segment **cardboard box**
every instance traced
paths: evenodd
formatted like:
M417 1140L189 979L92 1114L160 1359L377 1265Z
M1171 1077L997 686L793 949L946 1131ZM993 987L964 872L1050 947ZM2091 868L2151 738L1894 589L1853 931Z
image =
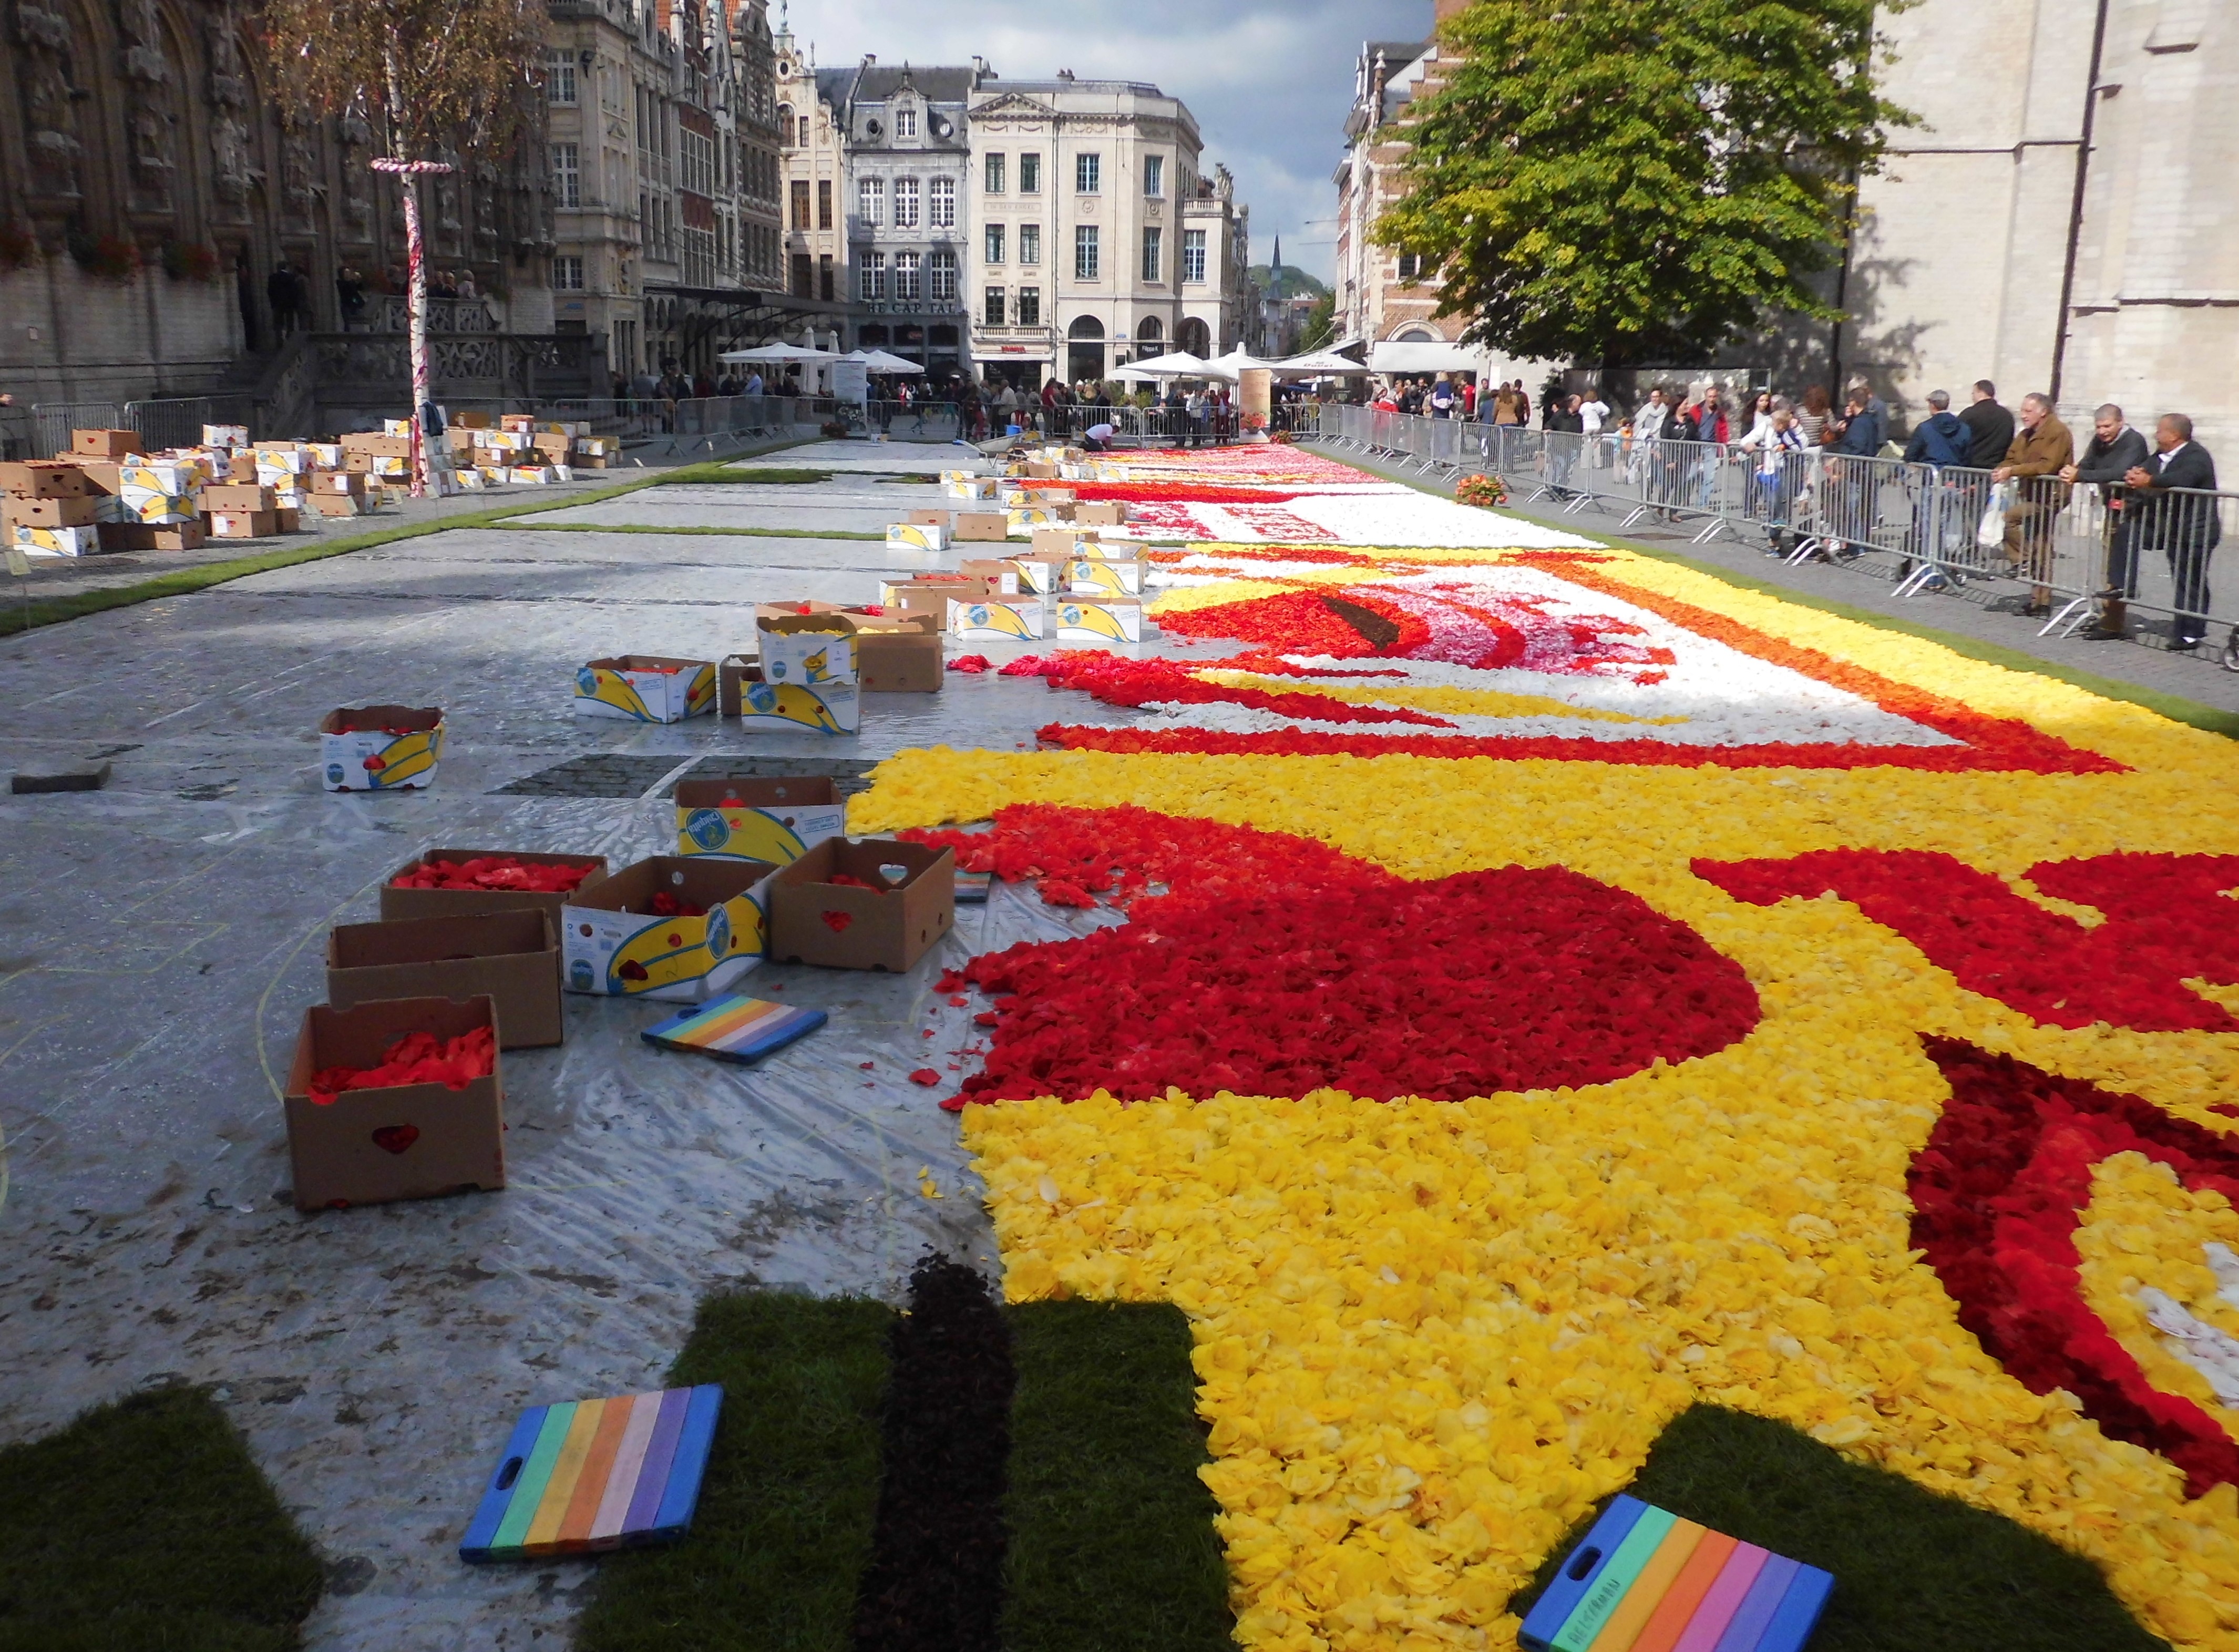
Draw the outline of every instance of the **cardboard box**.
M858 687L864 693L940 693L946 680L941 614L927 612L862 620L857 634Z
M890 524L887 529L886 542L889 548L942 552L948 548L950 535L947 526L911 522Z
M953 523L953 537L960 541L1000 541L1009 537L1009 522L1005 513L988 511L960 511L955 514Z
M222 510L205 513L206 531L214 538L244 540L270 536L279 532L277 513L274 511L256 511Z
M323 496L338 495L354 495L362 497L367 490L368 481L365 473L344 470L327 471L322 470L307 475L309 492Z
M378 456L409 458L411 451L409 421L399 421L405 426L405 434L345 433L341 438L340 444L346 454L355 454L370 457Z
M965 575L986 581L987 594L1016 595L1024 588L1031 591L1036 588L1024 584L1020 568L1017 563L1008 559L964 559L959 566Z
M758 610L757 634L762 680L772 685L798 684L814 689L857 682L856 621L842 611L827 607L819 612L769 614Z
M854 734L859 731L860 713L860 687L855 684L834 684L814 688L794 683L779 685L766 682L758 660L734 655L722 662L719 671L719 700L723 715L741 717L742 728L751 731Z
M535 431L536 421L530 415L505 415L500 416L499 426L502 431L511 433L529 433Z
M388 920L528 911L549 912L556 924L567 903L608 875L608 859L602 855L557 853L494 849L431 848L392 872L382 883L379 905L380 918ZM524 890L422 888L397 886L395 880L429 864L460 864L497 855L530 864L592 867L589 876L575 892L551 893Z
M100 523L97 529L100 548L104 551L180 551L203 548L206 537L198 515L175 525L160 526L133 521Z
M835 837L813 847L773 879L767 892L771 920L770 958L832 967L906 972L948 932L953 925L954 859L953 851L892 839L849 840ZM828 882L836 872L875 886L863 888ZM900 867L901 881L892 883L881 866Z
M997 580L987 574L925 572L880 582L879 605L890 612L902 610L913 595L919 599L916 606L945 620L944 599L947 596L969 597L987 594L999 589ZM987 559L975 564L982 567L999 565Z
M1040 640L1044 633L1045 605L1041 597L1020 595L1007 598L994 596L967 601L951 599L947 605L947 627L950 634L963 642L1000 642Z
M329 791L391 790L432 786L442 751L446 731L441 709L383 705L331 711L320 722L322 783Z
M348 517L367 514L369 508L362 494L319 492L311 495L315 509L322 517Z
M630 655L591 660L577 669L575 683L575 709L582 713L648 723L673 723L716 709L716 668L714 663L655 656Z
M409 440L412 431L412 421L408 418L383 418L382 435L389 438Z
M42 527L91 527L101 519L102 501L94 496L25 498L10 494L0 500L0 525Z
M19 499L44 500L86 497L96 492L83 467L70 462L50 461L32 461L0 464L0 491Z
M409 457L382 454L370 455L370 474L378 477L409 478L411 473L411 464Z
M1006 512L1007 538L1031 538L1035 529L1056 525L1057 520L1049 511L1040 508L1013 508Z
M1132 643L1141 641L1144 623L1141 602L1121 599L1060 598L1052 606L1053 640L1100 645L1116 641Z
M1143 542L1116 536L1106 530L1086 540L1084 555L1090 558L1116 561L1147 561L1149 547Z
M454 428L467 429L487 429L492 427L492 415L484 412L469 410L461 412L451 416L448 422Z
M820 842L842 833L846 806L829 778L734 778L679 781L674 794L681 856L726 856L785 866Z
M517 485L548 485L561 479L553 467L546 466L515 466L507 472L508 481Z
M146 449L137 432L129 430L80 429L72 432L71 453L103 460L122 460L129 455L144 453Z
M919 508L909 510L904 520L907 524L952 528L956 513L943 509Z
M471 1189L495 1191L505 1186L501 1056L494 1059L492 1073L455 1091L441 1083L344 1091L322 1106L309 1098L310 1080L317 1071L337 1065L362 1069L379 1065L395 1042L415 1032L447 1040L486 1025L498 1032L495 1007L487 996L464 1000L422 998L365 1002L345 1010L320 1005L306 1011L284 1100L296 1208L306 1211L442 1195Z
M557 921L551 912L519 911L348 925L331 930L327 950L327 992L331 1006L345 1010L362 1002L430 997L460 1000L486 995L495 1005L502 1046L509 1049L560 1045L564 1035Z
M107 541L108 527L102 526L43 527L16 523L7 528L8 542L15 548L31 556L82 556L122 547L112 546Z
M274 512L275 531L281 534L294 534L302 530L301 508L283 506Z
M1050 558L1064 561L1080 559L1093 554L1093 537L1082 534L1073 527L1040 527L1032 533L1033 554L1038 557Z
M1146 561L1086 558L1066 564L1065 575L1067 593L1077 596L1140 598L1150 566Z
M202 445L208 447L236 449L247 447L249 441L247 426L205 424L202 428Z
M276 508L273 487L256 483L225 482L207 484L202 490L202 502L204 509L214 513L221 511L269 512Z
M1000 497L1000 482L995 478L968 477L946 481L943 485L944 496L964 501L994 501Z
M575 896L563 911L561 942L566 987L580 993L694 1002L720 993L760 962L767 948L765 886L779 868L767 862L711 856L657 857L637 862ZM702 916L663 915L654 910L659 895L705 910Z
M1084 501L1077 505L1073 520L1081 526L1122 526L1129 520L1128 505L1123 501Z
M572 435L541 431L533 434L530 439L531 446L539 454L549 455L550 462L559 465L567 462L575 443Z

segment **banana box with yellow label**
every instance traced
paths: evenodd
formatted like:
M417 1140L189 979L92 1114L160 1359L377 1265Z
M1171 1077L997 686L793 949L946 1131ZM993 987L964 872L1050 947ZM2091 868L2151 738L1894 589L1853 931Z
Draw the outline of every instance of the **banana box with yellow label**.
M1119 536L1108 532L1095 532L1085 539L1080 554L1086 557L1126 561L1147 560L1149 547L1144 542Z
M950 600L947 605L947 630L952 636L964 642L1003 642L1040 640L1044 634L1046 610L1043 598L1021 594L1014 597L988 596L967 600Z
M980 477L960 473L948 473L944 475L943 490L945 497L967 501L993 501L998 499L1000 485L998 479Z
M797 682L779 684L766 680L759 660L734 655L722 663L721 673L722 715L739 717L744 731L764 733L819 733L829 735L853 735L860 730L861 690L855 682L811 687Z
M845 805L830 778L741 778L680 780L674 794L681 856L726 856L786 866L819 842L840 834L844 827Z
M385 705L331 711L319 724L322 785L329 791L386 791L425 787L433 784L446 739L442 709Z
M761 860L704 856L651 858L576 891L561 910L561 966L567 990L585 994L692 1002L720 993L760 963L767 950L766 886L779 867Z
M515 466L507 472L509 481L523 485L549 485L560 479L553 468L547 466Z
M857 684L860 673L854 621L836 610L827 608L807 614L759 614L757 620L758 656L764 681L774 686L795 685L814 689Z
M886 542L889 548L942 552L949 547L950 530L947 526L924 523L892 523L887 528Z
M102 548L97 526L37 526L18 523L9 528L9 542L12 548L31 557L76 557L97 554Z
M1144 627L1142 603L1123 599L1062 598L1052 604L1053 635L1055 641L1102 645L1116 642L1140 642Z
M1038 508L1012 508L1006 511L1007 537L1032 539L1036 530L1062 525L1060 518L1047 509Z
M574 706L581 713L647 723L673 723L714 711L716 704L716 667L714 662L650 656L621 656L588 661L575 672Z
M1073 596L1140 598L1148 566L1143 561L1084 558L1066 565L1066 592Z

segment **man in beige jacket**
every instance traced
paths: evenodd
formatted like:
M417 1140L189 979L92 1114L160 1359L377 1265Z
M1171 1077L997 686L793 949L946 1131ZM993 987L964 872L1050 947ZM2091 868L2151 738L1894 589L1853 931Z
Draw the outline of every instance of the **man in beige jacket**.
M2013 598L1999 605L2036 617L2050 613L2053 520L2067 502L2070 489L2058 474L2075 461L2072 434L2054 413L2049 395L2031 392L2021 402L2016 432L2003 464L1991 472L1993 482L2017 481L2016 502L2004 512L2004 547L2009 574L2030 580L2031 590L2025 605Z

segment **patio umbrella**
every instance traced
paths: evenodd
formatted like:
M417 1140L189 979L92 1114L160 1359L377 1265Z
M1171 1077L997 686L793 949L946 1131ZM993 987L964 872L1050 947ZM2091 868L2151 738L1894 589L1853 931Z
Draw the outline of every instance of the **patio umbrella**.
M1216 373L1227 377L1239 377L1243 371L1255 369L1277 369L1278 363L1249 355L1239 347L1226 355L1209 361L1206 363L1207 373Z
M1272 364L1279 373L1308 376L1338 376L1370 374L1372 370L1364 364L1330 349L1306 353Z
M778 342L721 354L718 359L726 363L752 363L768 364L829 362L841 359L838 354L782 342Z
M1179 376L1203 376L1206 374L1207 362L1186 351L1176 351L1132 364L1131 371L1153 378Z
M860 362L867 373L883 375L922 375L927 371L923 366L880 349L857 349L840 360L854 362Z

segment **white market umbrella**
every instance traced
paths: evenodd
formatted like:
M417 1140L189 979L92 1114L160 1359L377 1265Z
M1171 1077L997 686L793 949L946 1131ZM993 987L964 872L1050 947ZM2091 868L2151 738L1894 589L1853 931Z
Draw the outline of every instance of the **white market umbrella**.
M1203 360L1186 351L1177 351L1133 363L1130 371L1153 378L1179 376L1205 376L1208 364Z
M1153 372L1146 372L1133 364L1117 368L1109 376L1117 381L1132 383L1155 383L1160 381L1162 375Z
M1337 376L1369 374L1373 370L1364 364L1333 351L1320 350L1295 356L1273 364L1278 371L1285 374L1313 376Z
M839 354L781 342L759 346L752 348L722 353L718 359L726 363L780 364L834 362L841 359Z
M1256 369L1275 370L1279 363L1251 356L1239 347L1226 355L1214 358L1206 363L1207 372L1237 378L1244 371Z
M838 359L862 365L867 373L882 375L923 375L927 369L922 366L880 349L874 348L867 350L859 349Z

